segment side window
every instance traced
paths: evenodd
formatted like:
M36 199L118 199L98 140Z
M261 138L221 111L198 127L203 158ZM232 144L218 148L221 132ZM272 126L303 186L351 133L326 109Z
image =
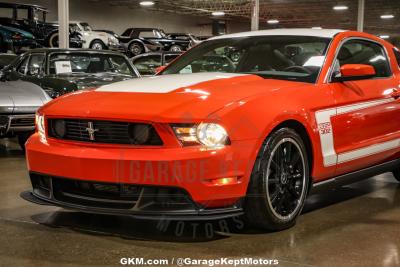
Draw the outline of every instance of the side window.
M139 33L139 37L146 38L152 38L156 37L154 32L152 30L150 31L142 31Z
M337 63L340 65L335 67L340 67L346 64L363 64L370 65L375 68L376 76L374 77L389 77L391 74L390 66L385 51L382 46L376 43L364 40L355 39L346 42L340 49L337 58Z
M45 57L44 54L32 54L30 58L30 59L27 71L27 75L31 76L35 76L39 74L43 69L44 57Z
M395 57L399 66L400 69L400 50L396 48L393 49L395 56Z
M159 55L154 55L150 56L144 57L139 58L134 62L133 63L141 75L151 75L155 74L155 68L161 66L161 56Z
M29 56L25 56L19 64L16 70L18 70L16 71L22 75L25 75L27 70L28 60L29 62Z

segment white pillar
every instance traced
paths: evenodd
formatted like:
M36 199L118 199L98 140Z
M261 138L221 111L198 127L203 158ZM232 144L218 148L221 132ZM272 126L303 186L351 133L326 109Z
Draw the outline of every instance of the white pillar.
M259 0L251 0L251 29L252 31L256 31L259 30Z
M58 13L59 33L59 48L69 48L69 0L58 0Z
M360 32L364 31L364 23L365 5L365 0L358 0L358 9L357 26L357 31L361 31Z

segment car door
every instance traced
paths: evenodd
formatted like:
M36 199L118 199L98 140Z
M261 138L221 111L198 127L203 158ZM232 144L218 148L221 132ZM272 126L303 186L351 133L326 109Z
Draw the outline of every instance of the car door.
M371 65L375 70L376 74L373 78L344 82L330 82L336 105L336 109L325 117L332 127L331 136L333 156L330 163L337 163L336 175L338 175L371 166L388 160L399 150L400 140L400 125L398 121L400 117L400 103L393 94L397 91L397 85L393 76L387 51L383 45L375 41L359 38L349 38L344 41L337 52L332 74L336 75L342 65L349 64L364 64Z

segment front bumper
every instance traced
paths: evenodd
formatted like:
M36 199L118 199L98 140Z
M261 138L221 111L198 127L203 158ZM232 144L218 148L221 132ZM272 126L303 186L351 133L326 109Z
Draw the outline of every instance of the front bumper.
M108 47L109 50L116 51L120 51L118 52L124 53L126 52L126 48L122 45L118 44L109 44Z
M141 148L124 145L116 146L117 145L95 144L56 140L49 138L43 140L36 132L28 141L26 145L27 162L29 171L55 177L66 177L80 181L148 186L169 187L179 188L187 192L188 196L195 205L201 209L231 207L237 204L240 199L246 195L247 186L256 152L255 148L256 140L236 141L222 149L214 150L203 150L198 147L167 147ZM233 177L238 179L235 183L222 184L213 184L214 179Z
M49 205L91 213L125 215L132 216L139 219L172 220L213 220L239 216L243 214L240 202L230 207L209 209L205 209L193 202L185 191L178 188L168 187L142 186L120 184L89 182L85 182L65 178L55 177L34 173L30 173L31 180L33 187L33 191L26 191L21 193L22 198L33 203L43 205Z
M35 115L33 114L20 114L16 115L0 115L1 116L0 121L0 137L9 134L13 134L23 132L32 132L35 128Z

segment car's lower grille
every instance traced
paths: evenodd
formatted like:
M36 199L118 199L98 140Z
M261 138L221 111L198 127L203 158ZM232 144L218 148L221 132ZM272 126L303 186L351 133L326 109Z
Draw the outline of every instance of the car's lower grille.
M51 199L66 203L90 207L116 209L132 209L134 208L144 210L150 209L152 210L185 209L191 207L192 203L186 192L178 188L168 187L161 187L140 185L116 183L110 183L96 182L54 177L35 173L30 173L31 180L34 194L46 199Z
M12 128L15 127L34 127L35 124L35 120L34 115L29 115L25 116L15 116L11 117L10 127Z
M51 137L59 139L99 143L122 144L158 146L164 144L155 129L151 124L134 123L109 121L91 120L61 119L49 119L48 122L49 127L48 134ZM65 131L60 134L57 130L56 124L60 122Z

